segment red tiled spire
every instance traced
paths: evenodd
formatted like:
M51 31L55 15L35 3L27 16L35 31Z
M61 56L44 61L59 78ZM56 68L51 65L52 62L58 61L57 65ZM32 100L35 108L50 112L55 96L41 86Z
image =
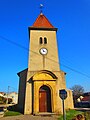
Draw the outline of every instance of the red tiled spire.
M36 27L39 28L37 27L42 28L54 28L54 27L45 16L41 13L40 14L37 18L32 27Z

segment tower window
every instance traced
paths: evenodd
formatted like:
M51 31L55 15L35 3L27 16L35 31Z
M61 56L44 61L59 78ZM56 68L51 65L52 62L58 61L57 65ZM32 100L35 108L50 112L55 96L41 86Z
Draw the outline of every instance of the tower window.
M40 37L39 42L41 45L43 42L42 37Z
M44 44L47 44L47 39L48 38L44 37Z

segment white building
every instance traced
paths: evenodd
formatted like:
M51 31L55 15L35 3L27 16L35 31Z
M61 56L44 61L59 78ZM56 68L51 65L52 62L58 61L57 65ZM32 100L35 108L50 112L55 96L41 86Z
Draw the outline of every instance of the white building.
M12 103L17 104L18 100L18 93L14 92L11 92L7 95L9 96L7 97L12 99Z

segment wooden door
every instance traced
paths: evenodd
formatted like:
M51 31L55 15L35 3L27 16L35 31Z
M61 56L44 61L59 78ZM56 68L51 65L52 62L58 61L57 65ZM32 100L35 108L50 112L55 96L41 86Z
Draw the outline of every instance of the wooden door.
M39 112L47 112L47 91L39 91Z

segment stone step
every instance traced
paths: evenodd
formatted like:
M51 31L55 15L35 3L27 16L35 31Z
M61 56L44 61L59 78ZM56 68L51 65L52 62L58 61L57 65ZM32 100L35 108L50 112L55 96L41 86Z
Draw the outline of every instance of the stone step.
M55 113L45 112L42 112L34 114L36 116L52 116L57 114Z

